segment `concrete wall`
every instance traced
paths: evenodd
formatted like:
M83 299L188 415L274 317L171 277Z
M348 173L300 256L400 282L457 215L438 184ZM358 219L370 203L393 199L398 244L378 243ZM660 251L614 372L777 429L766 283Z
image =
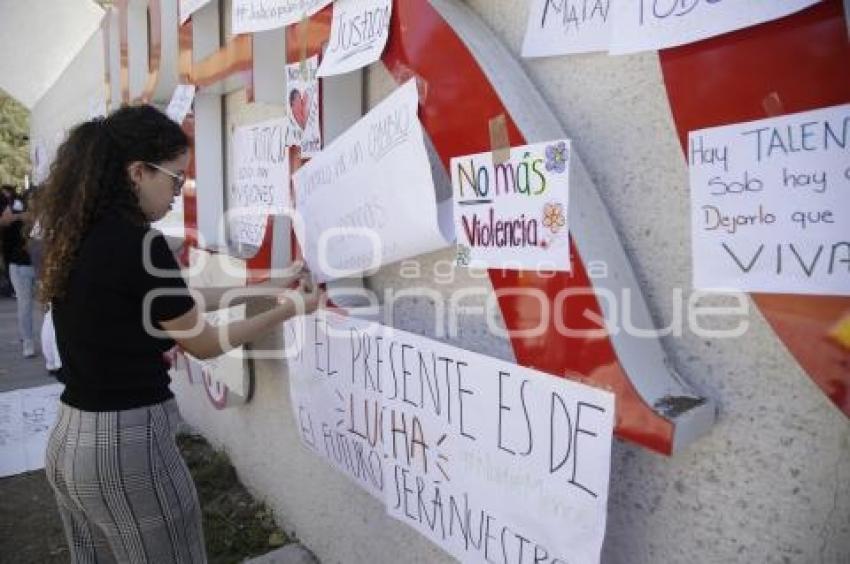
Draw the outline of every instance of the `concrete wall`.
M56 82L34 106L31 113L30 127L31 151L38 145L44 149L47 162L52 161L56 150L64 138L66 131L81 121L89 118L92 111L104 104L104 57L102 32L98 30L91 37ZM34 183L42 182L45 171L34 171Z
M611 563L850 562L850 423L809 380L752 305L748 332L736 340L702 339L686 330L682 337L665 339L665 345L681 372L720 403L720 420L711 433L674 458L667 458L616 440L613 449L607 538L602 561ZM629 56L585 55L522 62L562 122L615 220L658 325L667 326L689 294L691 279L686 165L675 135L656 53ZM293 420L285 365L279 361L257 361L255 398L246 406L216 413L199 387L180 379L173 384L186 419L231 456L244 483L260 498L268 502L284 526L295 534L326 563L445 562L451 559L419 535L384 515L381 505L300 446ZM102 75L92 59L64 76L33 113L33 132L46 132L60 125L70 104L75 116ZM513 0L469 0L470 4L514 52L518 54L526 17L526 3ZM419 258L422 275L413 281L400 277L398 265L385 268L367 282L374 290L401 289L415 282L445 292L488 282L464 276L449 285L435 284L434 266L452 257L448 250ZM479 319L464 317L459 346L509 359L513 356L507 343L486 333ZM247 106L241 93L226 97L226 128L284 114L284 106ZM434 335L430 304L411 300L399 306L394 324L404 329ZM369 101L372 105L392 88L383 70L373 68L367 79ZM272 347L283 339L277 333L260 344ZM92 77L91 87L79 84L74 76Z

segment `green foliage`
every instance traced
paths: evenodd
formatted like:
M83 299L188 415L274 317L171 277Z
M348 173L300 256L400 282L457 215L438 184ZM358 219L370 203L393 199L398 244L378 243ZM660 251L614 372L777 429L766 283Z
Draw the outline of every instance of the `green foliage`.
M30 172L29 146L29 111L15 100L0 89L0 183L23 186L25 175Z
M195 483L202 511L204 533L209 564L236 564L248 558L261 555L292 541L276 524L272 513L265 505L254 500L238 480L236 472L225 453L216 451L200 436L183 434L177 436L177 441Z

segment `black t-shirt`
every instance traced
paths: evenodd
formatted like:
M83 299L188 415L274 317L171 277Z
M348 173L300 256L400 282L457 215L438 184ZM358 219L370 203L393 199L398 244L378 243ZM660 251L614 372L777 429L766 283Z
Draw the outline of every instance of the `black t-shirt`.
M26 249L23 231L24 227L24 222L21 218L2 228L2 250L4 258L8 264L31 265L31 259ZM26 209L26 198L15 198L12 202L4 199L5 205L0 206L0 213L5 212L6 208L11 208L14 214L22 214Z
M176 344L169 337L151 335L145 328L145 318L158 330L159 322L171 320L188 312L194 305L175 259L162 235L155 230L133 224L114 215L98 220L84 238L71 270L65 297L53 303L53 317L66 387L60 399L66 404L85 411L116 411L152 405L174 397L168 387L170 380L163 354ZM163 293L158 297L153 296L157 290Z

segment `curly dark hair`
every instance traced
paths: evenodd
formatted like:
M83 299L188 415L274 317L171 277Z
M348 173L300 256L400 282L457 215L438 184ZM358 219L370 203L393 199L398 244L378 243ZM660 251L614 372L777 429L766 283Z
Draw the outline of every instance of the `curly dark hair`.
M147 223L129 178L128 165L136 161L159 163L175 159L189 149L189 138L178 125L152 105L124 106L107 117L83 122L72 129L58 150L50 169L49 177L34 197L31 208L33 222L39 226L44 248L39 294L41 300L46 302L64 297L70 271L81 243L91 226L106 214L117 214L140 226Z

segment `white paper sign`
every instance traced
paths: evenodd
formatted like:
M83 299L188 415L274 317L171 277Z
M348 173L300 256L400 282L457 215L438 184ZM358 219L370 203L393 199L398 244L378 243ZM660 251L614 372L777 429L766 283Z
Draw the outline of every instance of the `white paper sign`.
M188 283L191 288L212 287L238 288L247 285L247 275L245 262L223 254L211 253L196 249L190 249L191 274ZM237 347L218 357L200 360L188 355L190 362L193 362L197 372L226 387L231 392L243 397L248 396L244 347ZM245 319L245 305L241 304L228 308L203 314L207 322L214 326L220 326L235 321Z
M569 175L571 148L569 140L556 140L551 142L511 148L509 160L497 165L493 165L493 154L489 152L453 158L450 163L454 198L455 232L457 236L457 265L478 268L496 268L543 271L570 271L568 216Z
M197 11L207 4L208 4L210 0L179 0L179 16L181 25L185 23L193 13Z
M17 390L0 394L0 477L12 476L27 471L27 464L23 438L23 411L21 401L21 392Z
M424 142L422 127L417 117L418 97L415 81L411 80L384 100L328 147L293 175L297 209L304 217L305 229L295 229L306 260L313 273L322 281L353 276L380 266L445 247L454 238L450 224L441 228L430 165Z
M291 208L289 154L285 141L287 129L287 120L282 118L236 128L233 135L234 171L229 193L228 219L231 241L260 247L264 238L269 215L282 213Z
M527 29L521 53L525 57L535 57L601 51L607 51L611 40L610 0L531 0Z
M303 68L300 62L286 65L287 93L287 113L289 121L286 144L300 147L302 157L310 157L321 151L322 147L319 107L319 84L317 75L318 61L318 56L313 56L305 60Z
M181 84L176 87L166 111L167 116L173 121L181 125L191 109L196 89L195 85L189 85Z
M25 449L25 455L28 471L38 470L44 467L45 461L45 453L50 432L55 422L59 405L59 398L64 388L60 383L46 386L21 390L21 396L23 427L23 442Z
M306 347L290 362L290 386L297 427L306 446L384 502L388 514L416 529L462 562L545 562L598 563L605 530L615 397L608 392L387 327L325 312L287 323L286 336L297 334Z
M298 22L305 16L311 16L332 2L332 0L233 0L232 11L232 28L234 34L239 34L263 31L289 25Z
M360 69L377 61L385 48L389 34L392 5L392 0L337 0L334 5L330 39L317 75L322 77L340 74Z
M691 132L689 136L690 181L692 200L692 235L695 287L702 289L734 289L752 292L841 295L850 295L850 131L850 104L774 118Z
M65 387L60 384L52 384L46 386L0 393L0 478L43 468L45 452L50 432L55 422L59 404L59 397Z
M776 19L789 15L814 4L820 0L748 0L744 1L720 0L620 0L612 3L613 32L610 50L612 54L619 54L672 47L704 39Z

